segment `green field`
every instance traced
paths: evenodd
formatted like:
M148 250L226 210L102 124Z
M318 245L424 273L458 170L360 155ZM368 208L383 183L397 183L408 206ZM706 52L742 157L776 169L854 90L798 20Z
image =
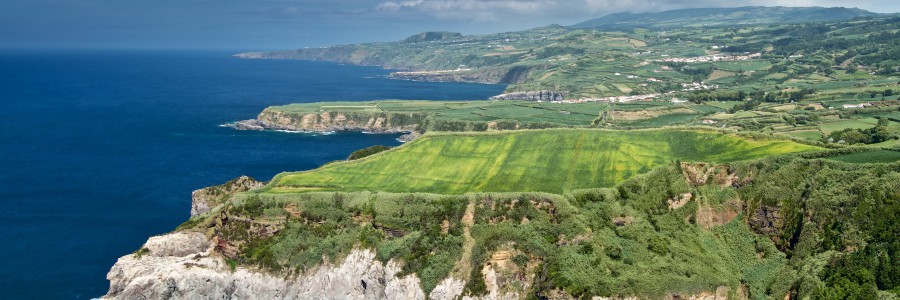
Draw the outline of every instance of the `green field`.
M785 132L786 134L797 137L802 138L813 140L817 140L821 139L823 135L820 131L816 130L797 130L799 131L795 131Z
M665 114L654 118L643 120L635 121L621 122L617 125L626 127L639 128L645 128L660 127L688 123L699 117L701 115L693 114Z
M887 163L900 161L900 151L894 150L873 150L871 151L859 152L828 157L827 159L851 163Z
M842 120L840 121L823 123L821 126L822 131L826 134L845 129L865 129L873 127L877 124L877 120L873 118L864 118L866 119Z
M396 149L355 161L330 164L311 171L282 174L273 179L269 192L298 192L328 190L357 191L418 192L448 194L460 194L470 192L482 192L535 191L559 193L585 188L610 187L626 179L648 171L655 167L677 161L728 162L817 149L816 147L780 140L750 140L733 135L714 132L678 130L635 131L578 130L541 130L486 134L441 134L429 135Z

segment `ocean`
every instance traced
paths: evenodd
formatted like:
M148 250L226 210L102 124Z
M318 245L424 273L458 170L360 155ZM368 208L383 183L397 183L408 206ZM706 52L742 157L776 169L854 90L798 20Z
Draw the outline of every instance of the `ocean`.
M117 258L137 250L148 237L169 232L189 217L191 191L245 175L266 181L279 172L311 169L331 161L343 159L352 151L373 145L398 146L397 135L378 135L348 132L328 135L277 132L238 131L217 126L229 122L252 118L267 106L301 102L388 99L433 99L438 100L483 99L502 92L504 86L454 83L429 83L385 79L389 71L380 68L297 61L243 60L230 57L233 52L213 51L8 50L0 52L0 200L2 204L0 211L0 286L4 299L87 299L104 295L109 287L105 276Z

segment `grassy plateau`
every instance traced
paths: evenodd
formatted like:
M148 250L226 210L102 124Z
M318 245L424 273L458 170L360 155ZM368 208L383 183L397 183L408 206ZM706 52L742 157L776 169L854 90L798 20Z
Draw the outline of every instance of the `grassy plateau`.
M311 171L282 174L273 179L269 192L297 192L330 190L353 191L420 192L446 194L460 194L470 192L540 192L561 193L584 188L610 187L629 178L658 166L680 160L686 161L725 162L759 158L778 154L814 150L818 147L781 140L753 140L734 135L708 131L676 130L623 131L601 130L555 130L545 130L476 134L432 134L399 148L352 162L333 163Z

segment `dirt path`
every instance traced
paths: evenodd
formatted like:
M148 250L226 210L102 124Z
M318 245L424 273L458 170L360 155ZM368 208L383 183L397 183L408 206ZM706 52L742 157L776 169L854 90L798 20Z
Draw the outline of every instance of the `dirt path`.
M472 199L467 206L466 210L462 218L464 241L463 248L463 252L459 260L457 261L452 273L456 278L467 279L471 272L472 266L471 262L473 249L475 241L471 234L471 228L474 224L475 199Z

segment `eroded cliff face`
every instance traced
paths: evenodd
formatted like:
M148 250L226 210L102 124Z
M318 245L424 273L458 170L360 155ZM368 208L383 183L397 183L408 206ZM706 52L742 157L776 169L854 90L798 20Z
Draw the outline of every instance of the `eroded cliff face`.
M375 260L375 254L367 250L354 250L340 264L326 264L304 276L276 276L244 268L232 269L223 258L214 254L209 240L200 232L179 232L152 238L144 245L143 255L134 254L121 257L108 274L111 285L105 299L226 299L237 298L262 299L425 299L417 280L414 276L395 277L400 268L396 263L390 262L385 265Z
M461 82L491 84L509 84L518 82L504 82L510 72L510 68L481 68L477 69L457 71L453 70L435 71L394 72L388 76L393 79L408 80L431 82ZM518 80L516 77L512 80Z
M412 132L420 128L427 115L419 113L367 113L333 112L324 111L317 113L292 113L276 110L266 109L258 115L257 119L241 121L228 126L241 130L262 130L266 129L313 132L322 132L342 130L355 131L364 131L376 133L389 133Z
M355 249L339 262L325 263L316 269L301 275L276 275L242 267L232 268L222 256L216 254L214 243L202 233L188 231L169 234L150 238L138 252L120 258L107 275L111 289L102 299L327 299L426 299L417 275L398 276L402 267L401 263L393 260L383 263L377 260L374 252L367 249ZM515 291L499 289L507 283L499 283L494 271L486 266L489 294L482 297L463 297L463 299L519 299L521 295ZM455 299L463 293L464 280L450 277L444 280L428 295L427 299Z

